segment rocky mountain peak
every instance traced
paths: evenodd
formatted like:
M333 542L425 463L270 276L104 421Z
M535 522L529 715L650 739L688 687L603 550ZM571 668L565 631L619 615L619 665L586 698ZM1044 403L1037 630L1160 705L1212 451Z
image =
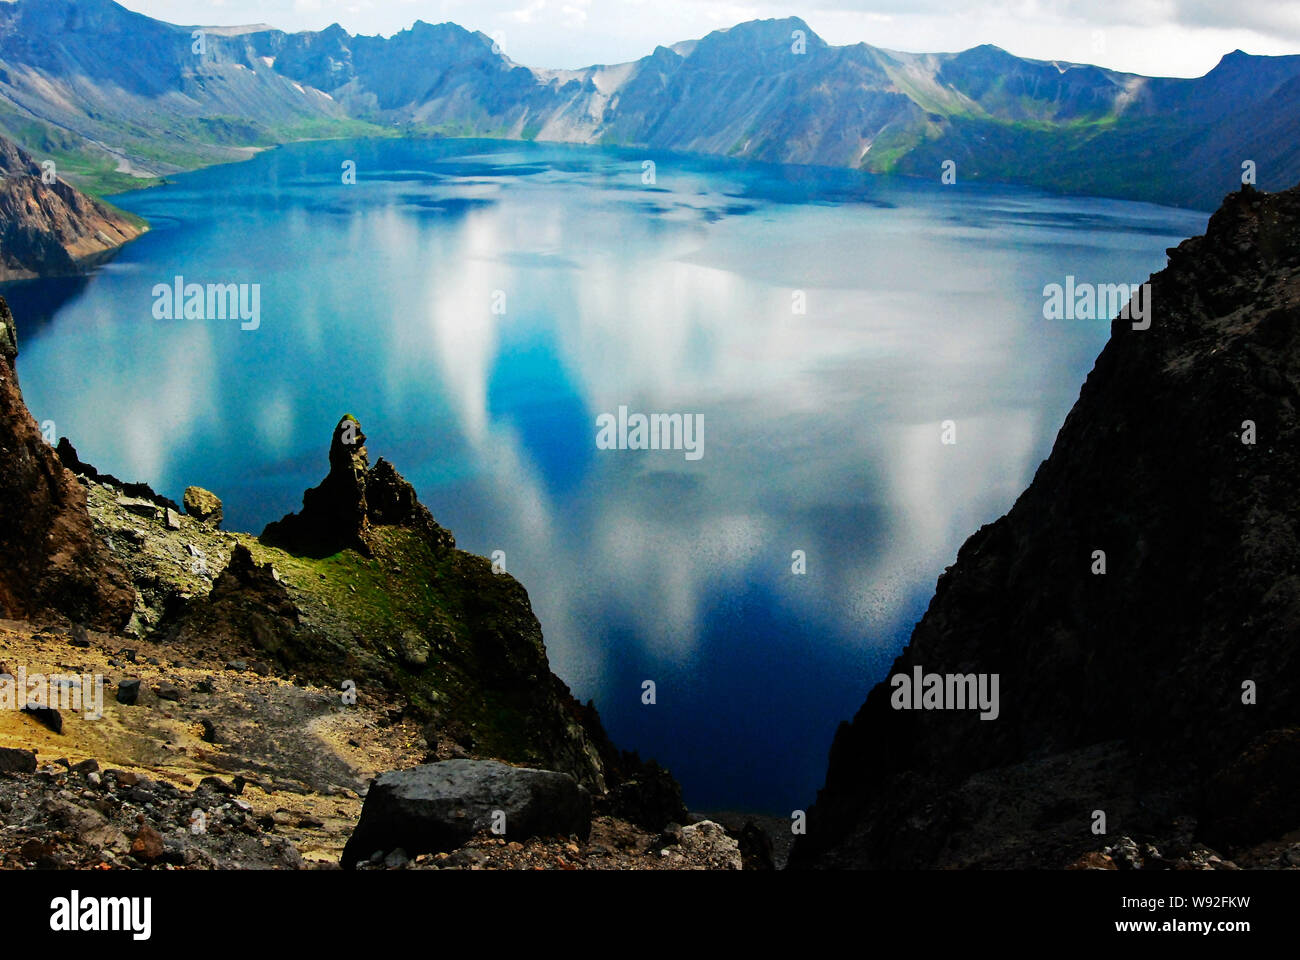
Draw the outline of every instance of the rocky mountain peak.
M420 503L413 487L385 459L370 467L365 435L355 417L349 414L342 417L334 429L329 452L330 470L320 485L305 492L302 511L267 525L262 535L263 542L309 556L327 556L349 547L369 557L371 552L370 535L372 526L397 526L415 530L439 550L454 548L454 537L435 523L429 511Z

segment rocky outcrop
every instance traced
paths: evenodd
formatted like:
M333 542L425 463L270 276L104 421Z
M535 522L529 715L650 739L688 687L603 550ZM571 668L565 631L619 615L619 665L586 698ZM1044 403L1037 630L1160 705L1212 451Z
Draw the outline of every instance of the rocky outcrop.
M0 136L0 281L48 276L72 275L81 271L84 261L110 252L142 233L144 227L119 211L76 190L61 178L47 184L42 167L25 151Z
M244 638L260 655L278 659L289 665L295 665L303 654L300 612L270 563L258 564L246 545L236 544L225 569L217 576L209 593L190 602L175 624L166 633L172 642L186 646L197 645L222 638Z
M302 511L267 525L260 539L288 551L321 558L350 547L367 556L371 554L370 530L372 525L402 527L414 531L440 552L454 548L454 537L435 523L429 511L420 504L414 490L391 465L382 459L371 469L364 435L356 418L346 414L335 427L329 453L329 472L320 485L305 492Z
M66 437L61 437L56 445L55 452L63 466L77 476L89 481L114 488L127 498L144 500L161 509L180 510L175 502L156 493L148 484L141 482L125 482L110 474L101 473L92 466L81 461L75 448Z
M215 528L220 528L223 518L223 506L221 501L216 495L205 489L195 486L186 487L183 497L183 504L186 513L203 523L208 524Z
M0 618L72 618L71 629L0 623L0 645L34 663L56 663L73 647L84 671L102 675L115 692L106 705L114 717L106 737L96 737L76 714L45 732L64 751L106 748L133 764L172 767L179 782L192 787L188 773L219 768L260 780L269 795L288 782L338 814L337 791L361 786L357 772L391 769L417 760L494 759L541 769L537 776L570 784L584 799L588 825L593 797L605 800L603 836L634 844L635 869L645 869L653 836L610 813L623 810L645 824L681 814L680 789L665 770L613 748L592 705L583 708L550 669L541 630L522 585L484 559L460 551L389 462L370 467L359 423L346 417L333 434L330 475L304 498L304 510L279 526L293 552L215 525L216 498L187 497L188 516L143 484L125 484L83 462L67 439L51 450L24 405L13 370L16 344L12 316L0 299L0 582ZM25 819L20 843L0 845L5 862L156 863L154 835L176 830L170 809L158 826L135 832L145 859L86 840L48 845L38 838L52 823L41 815ZM33 778L9 791L22 798L32 783L65 794L60 773L31 769L30 753L0 753L0 767ZM582 859L567 840L505 851L519 862ZM320 820L305 812L291 823L279 808L257 818L258 829L319 829ZM29 721L0 748L48 743ZM592 843L592 863L623 863L604 843ZM230 829L252 830L246 810L231 814ZM582 822L566 823L563 832L586 837ZM522 825L544 823L520 805ZM208 864L197 852L176 865Z
M384 855L399 848L409 854L454 850L484 830L512 840L554 836L588 838L591 826L591 797L573 778L561 773L509 766L495 761L451 760L383 774L371 783L357 827L344 849L340 864L347 870L376 854Z
M62 464L42 434L23 401L14 365L17 354L16 327L6 302L0 297L0 478L0 556L0 615L16 619L50 615L61 616L101 629L120 629L131 616L135 593L126 575L94 530L87 509L86 491Z
M541 630L523 587L508 574L497 574L486 559L459 551L393 466L381 459L372 469L360 423L345 415L332 433L328 477L304 496L304 510L268 526L261 539L216 531L186 516L178 533L162 532L160 520L142 537L135 532L139 521L120 503L93 489L104 534L123 541L130 568L165 615L152 634L179 648L212 647L225 659L266 664L270 669L368 697L391 696L400 703L395 715L420 725L428 746L427 761L472 757L496 759L567 773L599 799L603 810L654 830L684 816L679 787L666 771L610 744L593 706L582 707L550 669ZM208 590L173 560L180 544L195 555L196 566L227 564Z
M1295 508L1300 460L1300 189L1269 196L1247 189L1229 196L1201 236L1170 250L1168 267L1151 278L1152 319L1148 330L1120 318L1045 462L1007 515L972 535L939 581L935 597L889 674L998 674L1001 711L986 721L974 710L894 709L889 681L876 685L856 717L834 737L827 778L791 861L800 866L897 868L973 866L1062 867L1124 835L1168 852L1168 863L1199 841L1229 853L1300 827L1294 800L1300 689L1300 515Z

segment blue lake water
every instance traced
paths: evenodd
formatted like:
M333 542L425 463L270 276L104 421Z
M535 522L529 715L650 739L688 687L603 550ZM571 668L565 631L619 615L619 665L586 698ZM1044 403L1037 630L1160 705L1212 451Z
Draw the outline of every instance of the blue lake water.
M582 699L594 699L615 742L661 760L680 778L692 809L741 808L787 814L814 799L836 723L851 716L899 650L964 538L1008 509L1042 460L1109 332L1109 320L1044 320L1043 285L1053 282L1138 283L1165 264L1164 249L1203 229L1206 215L1126 202L1060 198L1015 188L874 178L850 171L759 165L640 151L483 141L300 143L116 199L155 228L90 278L7 288L20 327L22 386L35 416L71 438L86 462L179 499L186 484L203 485L223 497L228 528L254 531L300 506L302 491L324 476L331 428L345 411L361 419L373 459L390 458L465 550L504 553L506 568L528 588L556 671ZM632 412L702 414L704 456L690 461L681 450L598 450L595 419L624 405ZM180 276L188 282L260 284L260 327L243 331L238 320L155 320L153 288ZM956 444L941 444L942 421L955 421ZM643 681L656 682L656 703L642 703ZM356 184L343 184L344 162L356 162ZM807 573L792 573L794 551L804 551ZM653 184L642 181L645 159L655 161Z

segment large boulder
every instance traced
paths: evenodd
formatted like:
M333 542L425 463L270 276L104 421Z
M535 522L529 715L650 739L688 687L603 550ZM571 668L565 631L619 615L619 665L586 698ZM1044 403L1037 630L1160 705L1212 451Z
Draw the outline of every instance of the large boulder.
M10 748L0 748L0 774L33 773L37 770L37 759L35 751Z
M215 528L220 528L223 518L223 506L221 500L214 494L203 488L195 486L188 486L184 492L183 503L186 513L203 523L208 524Z
M480 832L495 827L504 813L504 838L523 840L534 837L578 835L585 840L591 830L591 796L573 777L557 772L510 766L496 761L450 760L383 774L372 782L356 829L344 849L340 864L349 870L378 851L387 852L400 847L409 854L453 850Z

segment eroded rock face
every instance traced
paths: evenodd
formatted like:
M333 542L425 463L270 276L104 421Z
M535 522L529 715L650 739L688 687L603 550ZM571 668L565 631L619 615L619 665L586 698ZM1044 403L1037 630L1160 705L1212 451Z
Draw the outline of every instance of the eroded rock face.
M27 152L0 136L0 280L69 275L80 272L79 260L112 250L140 234L142 229L112 208L81 193L61 179L45 184L41 167Z
M81 461L76 449L66 437L61 437L56 445L55 452L63 466L77 476L96 483L103 484L120 489L123 496L137 500L148 501L156 510L151 509L150 513L159 513L167 508L175 511L179 509L175 502L156 493L146 482L125 482L110 474L101 473L93 466Z
M249 641L263 653L291 664L297 659L300 641L300 612L270 564L257 564L247 546L240 544L234 547L228 565L216 579L209 594L191 602L168 632L169 640L181 645L198 644L215 640Z
M326 557L348 547L370 557L370 530L372 525L402 526L420 532L430 544L440 549L454 548L454 537L436 524L428 510L420 504L414 490L387 461L381 459L372 470L359 421L345 414L333 432L329 454L330 471L320 485L305 492L302 511L267 525L261 537L264 542L288 551L314 557Z
M121 629L131 616L135 593L126 575L102 541L95 536L86 505L86 492L43 438L22 397L14 365L17 353L15 324L6 302L0 297L0 478L0 553L5 557L0 569L0 614L15 619L55 614L104 630Z
M419 502L414 489L387 460L381 458L367 474L365 480L368 523L374 525L397 526L416 531L439 552L455 548L455 540L451 533L437 524L428 509Z
M388 853L399 848L409 854L454 850L479 832L493 830L509 840L576 835L585 841L591 829L591 797L571 776L556 772L509 766L499 762L458 759L382 774L371 785L357 826L344 851L340 863L347 870L378 852Z
M1149 330L1120 318L1046 460L1009 513L967 540L891 673L999 673L1001 715L987 722L970 710L894 710L888 681L877 685L852 723L843 724L834 740L826 782L792 861L801 865L897 868L991 865L1061 867L1099 845L1090 832L1094 809L1108 812L1108 831L1164 842L1178 822L1196 821L1197 838L1232 846L1277 837L1300 825L1300 813L1265 788L1294 784L1294 728L1300 720L1300 516L1296 508L1300 466L1300 194L1300 189L1269 196L1248 189L1229 196L1201 236L1170 250L1169 267L1151 278L1153 313ZM1094 573L1097 550L1105 551L1105 574Z

